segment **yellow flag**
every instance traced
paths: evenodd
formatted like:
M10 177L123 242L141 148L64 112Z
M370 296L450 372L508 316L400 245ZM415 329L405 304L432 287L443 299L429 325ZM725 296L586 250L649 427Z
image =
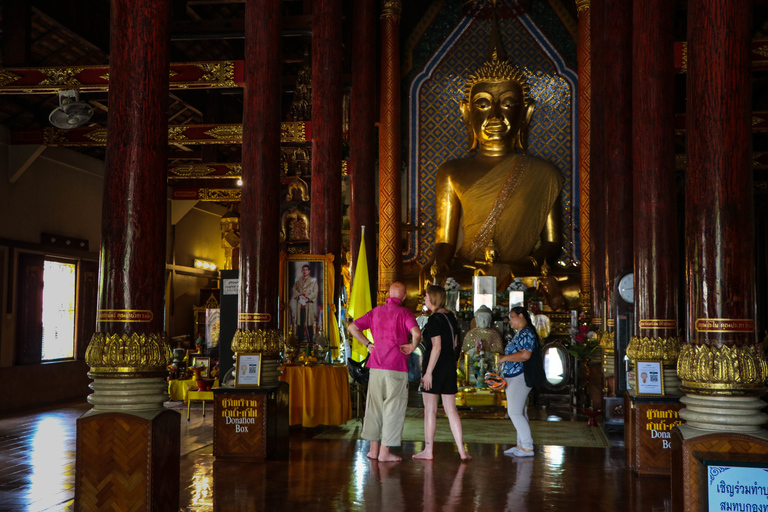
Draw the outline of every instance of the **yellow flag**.
M364 231L364 227L362 228L360 245L358 257L354 269L354 278L352 283L347 314L354 319L361 317L372 309L366 252L365 248ZM360 361L364 359L368 354L368 349L356 340L353 340L350 344L353 360ZM367 329L364 334L373 341L369 331Z

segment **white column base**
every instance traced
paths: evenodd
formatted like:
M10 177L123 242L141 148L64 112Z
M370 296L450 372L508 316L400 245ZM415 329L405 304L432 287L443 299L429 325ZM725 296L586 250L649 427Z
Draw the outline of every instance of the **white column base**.
M164 404L169 398L167 380L161 377L143 378L115 378L95 377L93 382L88 386L95 392L86 399L94 406L91 412L95 414L110 412L117 412L136 415L143 417L152 416L164 410Z
M685 429L696 429L708 433L716 432L720 433L727 432L756 434L761 431L763 426L768 420L768 416L761 411L767 404L758 397L744 396L719 396L697 395L685 395L679 400L687 406L679 411L679 416L686 421Z

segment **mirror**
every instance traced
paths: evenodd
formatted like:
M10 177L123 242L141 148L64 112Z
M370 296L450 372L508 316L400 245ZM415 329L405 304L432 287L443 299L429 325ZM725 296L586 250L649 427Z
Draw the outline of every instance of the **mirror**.
M542 347L544 365L547 381L544 385L545 388L552 390L561 390L570 384L571 376L571 367L569 355L563 346L558 342L551 342Z

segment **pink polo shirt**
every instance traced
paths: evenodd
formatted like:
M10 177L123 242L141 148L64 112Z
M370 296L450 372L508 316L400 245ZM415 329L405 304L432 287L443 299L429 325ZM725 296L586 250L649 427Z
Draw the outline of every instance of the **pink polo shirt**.
M366 364L368 368L380 369L407 372L407 362L408 356L402 353L399 347L409 342L408 336L411 329L418 326L412 312L401 305L400 299L388 298L385 304L375 308L353 322L361 330L371 329L375 345L372 350L370 358Z

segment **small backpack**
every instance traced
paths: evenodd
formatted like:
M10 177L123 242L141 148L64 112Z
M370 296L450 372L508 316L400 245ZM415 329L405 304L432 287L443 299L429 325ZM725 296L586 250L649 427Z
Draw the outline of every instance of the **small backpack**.
M540 344L537 340L529 359L523 362L523 370L526 386L533 388L541 385L546 382L546 376L544 368L542 352Z

